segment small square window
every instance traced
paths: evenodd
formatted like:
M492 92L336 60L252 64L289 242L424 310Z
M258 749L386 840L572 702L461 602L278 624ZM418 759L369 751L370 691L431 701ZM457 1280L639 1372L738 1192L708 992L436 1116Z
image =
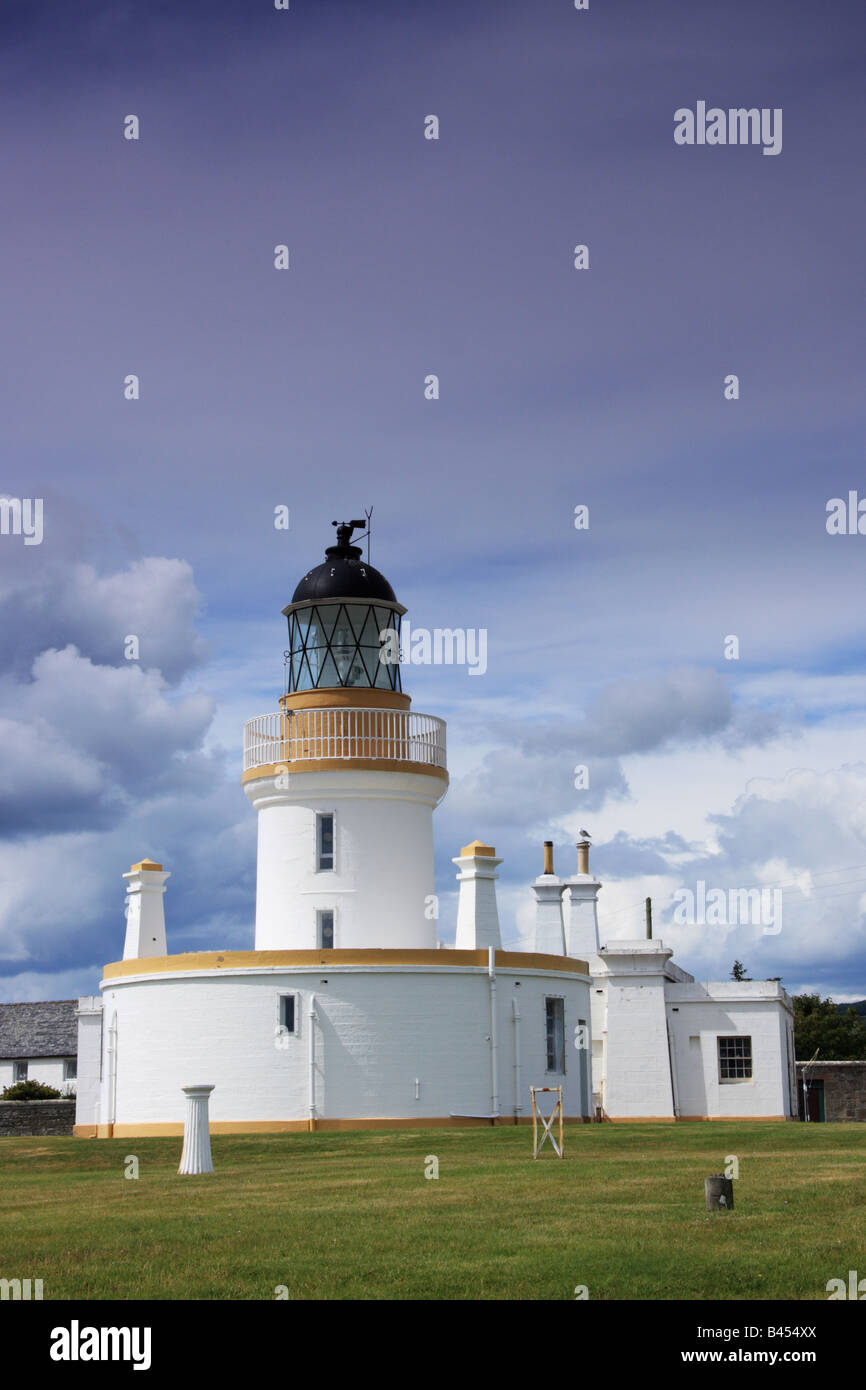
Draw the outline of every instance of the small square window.
M719 1036L718 1041L720 1082L740 1082L752 1079L752 1041L750 1036Z
M14 1063L14 1083L25 1082L28 1078L28 1061L18 1061Z
M317 927L318 945L320 949L334 949L334 910L319 910L317 914Z
M334 815L330 813L319 813L316 818L316 834L317 838L316 851L316 863L318 871L332 871L334 867Z
M64 1081L77 1080L77 1058L64 1059L63 1070L63 1077Z

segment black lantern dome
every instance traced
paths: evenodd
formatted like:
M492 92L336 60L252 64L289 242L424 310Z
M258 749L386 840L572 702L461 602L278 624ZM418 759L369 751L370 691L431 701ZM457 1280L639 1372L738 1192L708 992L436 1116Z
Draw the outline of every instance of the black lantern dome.
M397 606L397 600L391 585L381 573L363 561L361 548L349 543L353 530L366 523L356 521L337 525L337 544L326 549L326 560L306 574L296 587L289 608L301 602L321 599L348 598L372 601L378 600Z
M331 523L337 527L337 544L327 548L325 561L308 572L297 585L290 604L282 610L287 617L289 629L288 694L316 689L354 687L401 692L399 659L400 621L405 609L398 601L386 577L363 560L361 548L350 543L353 532L365 522Z

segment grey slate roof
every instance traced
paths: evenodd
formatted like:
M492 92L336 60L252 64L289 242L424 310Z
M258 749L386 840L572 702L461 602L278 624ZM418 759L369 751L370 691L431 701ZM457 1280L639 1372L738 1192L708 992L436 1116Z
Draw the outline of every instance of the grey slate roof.
M0 1003L0 1059L21 1059L77 1056L77 999L28 1003Z

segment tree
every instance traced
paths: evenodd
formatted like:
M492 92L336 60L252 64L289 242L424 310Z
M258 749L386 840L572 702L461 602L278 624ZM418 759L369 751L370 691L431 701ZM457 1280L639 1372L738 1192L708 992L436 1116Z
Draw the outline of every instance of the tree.
M732 968L731 979L738 982L743 981L748 981L752 978L747 975L747 968L739 960L735 960Z
M821 999L816 993L793 996L796 1057L798 1061L810 1061L816 1049L820 1049L820 1061L866 1060L866 1026L852 1007L841 1013L831 998Z

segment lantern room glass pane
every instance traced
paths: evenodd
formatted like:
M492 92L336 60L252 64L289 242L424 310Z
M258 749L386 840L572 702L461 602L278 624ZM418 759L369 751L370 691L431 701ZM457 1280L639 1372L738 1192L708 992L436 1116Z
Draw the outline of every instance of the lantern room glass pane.
M322 604L289 616L290 652L289 691L301 691L314 688L374 688L399 691L401 687L399 661L382 662L379 657L385 645L379 634L384 631L394 634L390 646L399 651L400 617L391 610L370 604Z
M331 641L335 626L340 618L345 624L345 617L343 613L342 605L324 606L313 610L315 624L317 631L317 640L318 644Z
M354 641L363 640L362 635L365 624L370 612L370 605L356 604L343 605L342 614L351 626Z
M299 684L294 687L297 689L311 689L316 687L319 664L319 653L314 649L308 649L304 654L299 664L300 668L299 675Z
M317 688L328 687L338 687L342 685L339 675L339 671L329 650L327 654L324 658L318 678L316 682Z

